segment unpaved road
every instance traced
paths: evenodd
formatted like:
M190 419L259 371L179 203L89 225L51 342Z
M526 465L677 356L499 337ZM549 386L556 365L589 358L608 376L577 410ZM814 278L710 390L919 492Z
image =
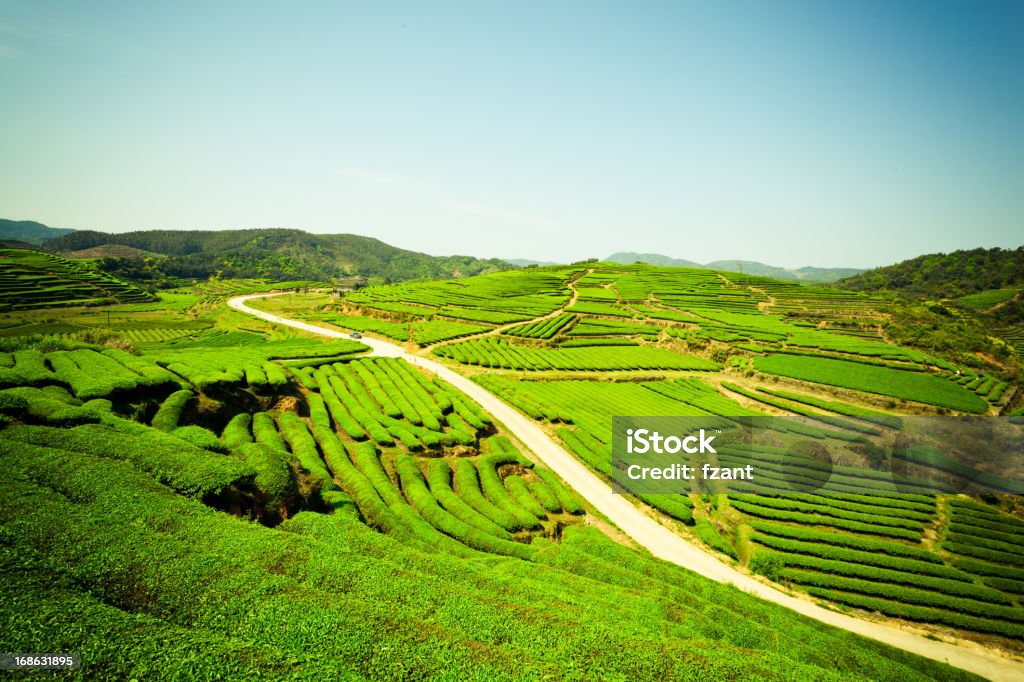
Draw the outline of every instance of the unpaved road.
M719 582L732 584L745 591L819 621L995 680L1024 681L1024 663L1012 661L979 646L967 645L961 646L937 641L887 625L871 622L825 609L813 603L793 597L748 576L721 562L643 513L621 495L614 494L611 488L553 440L536 424L479 385L438 363L410 353L394 343L365 337L360 340L372 349L373 355L399 358L430 371L471 397L520 439L538 459L564 479L573 489L635 541L656 556ZM334 338L348 338L348 334L250 308L244 303L249 300L279 294L255 294L232 298L227 302L230 307L267 321Z

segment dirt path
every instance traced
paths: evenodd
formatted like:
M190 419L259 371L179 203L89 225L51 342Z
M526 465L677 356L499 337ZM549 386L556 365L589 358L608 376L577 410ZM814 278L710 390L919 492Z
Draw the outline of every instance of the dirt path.
M713 557L645 514L624 497L613 493L610 487L552 439L534 422L471 380L434 361L409 353L398 345L364 336L361 341L372 349L372 355L400 358L435 374L472 398L513 433L532 451L533 455L567 482L573 489L635 541L656 556L716 581L734 585L742 590L824 623L996 680L1024 680L1024 663L1013 661L979 645L957 645L934 640L884 624L871 622L829 610L810 602L788 595L741 572ZM267 321L330 337L347 338L347 334L250 308L244 303L249 300L278 294L255 294L229 299L228 306Z

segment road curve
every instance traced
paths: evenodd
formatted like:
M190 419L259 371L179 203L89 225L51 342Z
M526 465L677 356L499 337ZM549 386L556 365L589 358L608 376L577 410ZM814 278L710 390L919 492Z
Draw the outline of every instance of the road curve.
M611 488L553 440L534 422L471 380L434 361L412 354L396 344L363 336L361 342L370 347L373 355L400 358L435 374L475 400L523 442L537 458L571 485L573 489L635 541L656 556L716 581L733 585L746 592L783 606L813 619L1000 682L1024 680L1024 663L1013 661L981 646L963 646L937 641L884 624L867 621L826 609L808 601L793 597L740 572L710 555L645 514L622 496L613 493ZM229 299L228 306L267 321L330 337L348 338L347 334L251 308L245 304L248 300L281 294L252 294Z

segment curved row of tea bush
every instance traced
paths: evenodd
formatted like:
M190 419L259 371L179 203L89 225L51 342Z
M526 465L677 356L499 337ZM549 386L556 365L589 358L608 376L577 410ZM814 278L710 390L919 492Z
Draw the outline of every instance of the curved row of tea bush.
M867 580L872 582L908 586L983 602L1004 605L1012 605L1012 600L998 591L963 580L953 580L867 565L841 560L828 560L802 554L791 554L775 553L785 568L809 569L821 573L833 574L837 576Z
M852 532L916 541L920 539L920 534L906 529L884 526L803 512L789 511L755 504L739 500L731 500L730 504L743 513L773 521L787 521L810 526L829 526Z
M658 348L643 346L600 346L577 348L546 349L511 344L504 340L487 338L467 341L437 348L434 353L439 356L452 359L460 363L487 367L524 370L624 370L647 369L714 370L721 368L717 363L695 356L682 355Z
M761 532L757 532L750 538L755 542L789 556L794 555L804 555L828 561L845 563L853 565L875 566L909 574L930 576L970 583L974 578L963 570L945 566L937 555L927 554L932 561L884 553L886 548L869 551L816 541L803 541L790 539ZM802 529L792 528L794 534L799 534ZM854 536L846 536L856 541Z
M836 359L777 354L754 358L755 368L759 371L788 377L799 380L825 384L920 402L970 413L985 413L989 405L975 394L964 389L935 375L860 364Z
M785 568L781 575L783 579L798 584L846 592L850 592L897 601L905 604L947 609L955 612L1016 623L1024 623L1024 612L1016 607L998 605L965 598L949 596L942 593L869 580L850 578L807 570Z

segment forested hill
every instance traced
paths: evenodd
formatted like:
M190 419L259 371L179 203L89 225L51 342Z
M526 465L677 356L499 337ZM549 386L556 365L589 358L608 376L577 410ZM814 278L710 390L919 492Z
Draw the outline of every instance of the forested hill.
M1013 250L981 248L944 254L925 255L889 266L873 269L840 281L835 285L843 288L867 291L891 290L906 294L924 296L931 298L954 298L986 291L1024 285L1024 246Z
M499 259L479 259L467 256L433 256L397 248L373 238L348 234L314 234L299 230L275 228L215 231L169 230L141 231L115 234L92 231L77 231L46 242L45 247L64 254L109 244L122 245L160 255L147 261L123 259L106 261L106 268L122 276L134 279L156 279L164 276L205 278L217 273L225 277L267 277L271 278L325 280L347 274L355 274L402 279L464 277L512 268Z

